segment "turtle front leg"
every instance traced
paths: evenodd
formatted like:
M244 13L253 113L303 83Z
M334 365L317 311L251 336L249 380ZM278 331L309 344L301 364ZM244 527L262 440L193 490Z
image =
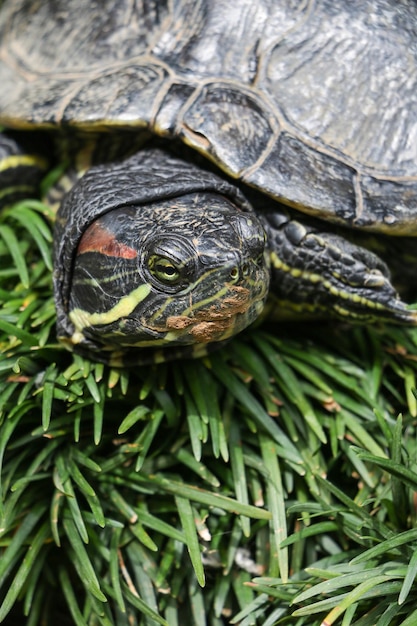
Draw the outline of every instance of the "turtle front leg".
M48 160L42 153L44 147L46 155L45 135L42 135L42 143L37 147L37 133L12 132L2 132L0 136L0 208L20 199L38 195L40 182L48 168Z
M269 243L271 263L271 318L292 318L296 315L318 317L335 316L348 321L371 322L379 319L397 323L417 325L417 311L409 310L392 284L388 267L377 255L366 248L351 242L339 233L322 230L318 222L307 221L302 223L290 217L285 211L264 214L263 219Z

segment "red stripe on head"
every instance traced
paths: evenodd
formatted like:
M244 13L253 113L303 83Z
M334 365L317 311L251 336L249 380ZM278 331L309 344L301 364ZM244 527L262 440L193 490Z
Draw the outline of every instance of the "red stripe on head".
M77 252L78 255L90 252L96 252L104 255L129 259L136 258L138 254L136 250L117 240L114 234L105 228L97 221L90 225L83 235L80 241Z

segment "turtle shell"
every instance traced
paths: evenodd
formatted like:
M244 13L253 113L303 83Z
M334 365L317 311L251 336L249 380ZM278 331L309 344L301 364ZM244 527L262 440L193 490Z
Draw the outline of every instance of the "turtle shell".
M0 11L0 124L15 128L48 128L73 127L92 132L122 129L147 130L165 138L178 138L215 162L227 174L307 213L351 226L408 235L417 233L417 6L414 0L240 0L231 4L220 0L148 0L138 4L125 0L86 3L82 0L5 0Z

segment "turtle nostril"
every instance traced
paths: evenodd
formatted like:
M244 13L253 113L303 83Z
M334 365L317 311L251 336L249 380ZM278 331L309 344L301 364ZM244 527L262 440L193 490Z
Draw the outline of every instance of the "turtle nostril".
M255 261L255 262L258 267L262 267L264 264L264 256L263 254L259 254Z
M244 263L242 266L242 275L245 277L247 277L249 273L249 265L248 263Z

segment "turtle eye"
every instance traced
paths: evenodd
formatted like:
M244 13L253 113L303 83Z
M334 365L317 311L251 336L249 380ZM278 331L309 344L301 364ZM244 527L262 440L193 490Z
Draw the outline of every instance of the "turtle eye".
M239 270L237 266L234 266L230 271L230 278L233 280L231 281L236 281L239 277Z
M149 272L158 279L165 284L171 285L177 283L180 278L180 271L170 258L157 255L152 255L148 261Z

